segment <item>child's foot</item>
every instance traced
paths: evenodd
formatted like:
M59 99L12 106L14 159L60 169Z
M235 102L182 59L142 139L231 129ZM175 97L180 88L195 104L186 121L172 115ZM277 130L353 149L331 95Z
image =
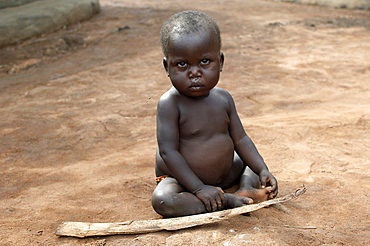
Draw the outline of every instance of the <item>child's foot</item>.
M229 193L225 193L224 195L226 202L226 208L233 208L242 206L250 204L254 203L253 202L253 200L251 198L243 196L241 196L234 194Z
M271 198L272 198L271 187L265 187L267 188L256 189L242 190L238 190L238 191L233 194L235 194L239 196L242 196L250 198L253 200L253 203L259 203L267 200Z

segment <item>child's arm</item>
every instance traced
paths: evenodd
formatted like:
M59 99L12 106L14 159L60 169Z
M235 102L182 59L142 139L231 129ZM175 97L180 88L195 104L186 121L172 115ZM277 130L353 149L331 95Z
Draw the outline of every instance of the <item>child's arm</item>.
M179 151L179 133L178 120L179 116L177 106L172 98L164 96L159 100L157 111L157 138L159 149L159 153L170 172L170 175L174 177L184 188L198 197L205 205L208 212L221 209L224 205L223 191L219 188L206 185L201 181L191 169ZM213 204L221 204L218 209L213 208Z
M252 141L247 134L246 134L236 110L235 104L230 94L226 92L228 99L230 107L230 124L229 131L232 138L235 146L235 150L243 161L245 163L258 175L261 183L262 187L272 186L272 193L276 196L278 192L278 187L277 182L274 176L269 172L268 168L260 154Z

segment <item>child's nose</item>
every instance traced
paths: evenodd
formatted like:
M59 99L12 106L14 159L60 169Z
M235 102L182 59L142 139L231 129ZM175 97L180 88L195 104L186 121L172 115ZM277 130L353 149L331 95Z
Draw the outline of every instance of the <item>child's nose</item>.
M191 78L196 77L200 77L201 75L201 70L199 66L191 66L189 70L189 77Z

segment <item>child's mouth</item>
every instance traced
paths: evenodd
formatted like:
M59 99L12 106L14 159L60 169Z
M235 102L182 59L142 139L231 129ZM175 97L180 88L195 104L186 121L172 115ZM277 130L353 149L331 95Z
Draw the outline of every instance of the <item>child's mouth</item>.
M200 83L192 83L189 87L189 89L195 91L195 90L199 90L204 86Z
M198 90L202 88L200 87L203 87L202 83L200 82L200 78L198 77L194 78L191 78L191 83L189 87L190 90Z

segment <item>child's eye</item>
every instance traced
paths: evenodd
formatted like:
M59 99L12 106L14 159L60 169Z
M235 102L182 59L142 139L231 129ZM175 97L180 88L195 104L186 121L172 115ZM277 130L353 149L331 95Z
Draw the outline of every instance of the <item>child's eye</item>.
M181 68L183 68L187 66L187 63L185 62L181 62L177 63L177 66Z
M205 59L201 60L200 64L205 65L209 64L210 62L210 60L208 59Z

